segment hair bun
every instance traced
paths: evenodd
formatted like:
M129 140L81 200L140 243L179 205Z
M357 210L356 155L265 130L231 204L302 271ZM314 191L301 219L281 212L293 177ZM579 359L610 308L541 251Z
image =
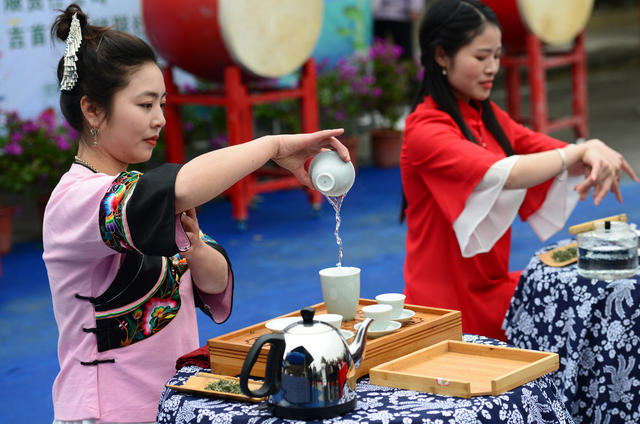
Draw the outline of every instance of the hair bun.
M67 39L69 32L73 15L76 14L79 21L81 29L84 35L87 24L88 18L77 3L72 3L56 18L52 26L51 31L52 37L54 36L63 41Z

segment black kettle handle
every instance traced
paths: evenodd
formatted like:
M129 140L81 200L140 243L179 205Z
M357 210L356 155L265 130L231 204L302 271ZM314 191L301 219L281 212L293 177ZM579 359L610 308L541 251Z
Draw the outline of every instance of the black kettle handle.
M281 369L285 346L284 334L266 334L259 337L250 349L244 362L242 368L239 382L240 388L243 394L250 397L264 397L268 395L277 393L280 389L281 377ZM264 384L258 389L254 391L250 390L248 386L248 382L251 371L259 355L261 349L267 343L271 344L267 360L265 373Z

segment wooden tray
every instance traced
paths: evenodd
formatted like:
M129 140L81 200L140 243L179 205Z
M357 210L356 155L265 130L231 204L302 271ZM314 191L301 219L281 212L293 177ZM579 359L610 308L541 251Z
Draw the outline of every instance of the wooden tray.
M415 315L407 321L395 332L373 339L367 338L364 359L356 371L356 378L366 375L371 367L402 356L444 340L462 340L461 315L460 311L419 306L406 304L405 309L415 310ZM233 376L239 375L247 353L258 337L269 332L265 325L266 321L208 340L211 368L214 373ZM364 320L361 308L366 305L378 303L374 300L360 299L358 311L354 320L343 321L342 328L347 330L354 331L354 325ZM264 347L261 351L253 368L254 377L264 377L268 347ZM323 302L312 306L318 314L327 312ZM298 310L282 316L299 316Z
M200 395L219 397L241 401L257 403L262 401L266 398L253 398L240 394L209 390L205 388L209 383L222 380L226 380L238 383L239 378L219 375L203 372L199 372L199 373L191 377L182 385L174 385L168 384L165 386L177 391ZM262 382L249 380L248 385L250 389L255 390L262 386Z
M370 383L377 385L467 398L473 396L498 395L555 370L559 368L559 355L552 353L447 340L392 361L376 366L370 370Z
M553 252L564 250L571 247L575 247L577 250L577 242L573 242L542 253L538 255L539 259L545 264L552 267L563 267L571 264L577 262L577 252L575 257L561 262L556 262L553 257Z

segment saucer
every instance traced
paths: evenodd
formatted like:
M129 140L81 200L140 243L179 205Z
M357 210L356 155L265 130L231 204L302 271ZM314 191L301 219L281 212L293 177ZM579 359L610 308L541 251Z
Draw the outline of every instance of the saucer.
M344 339L347 340L353 337L354 335L354 333L352 331L341 329L341 333Z
M395 331L401 327L401 323L397 321L389 320L391 321L374 321L370 326L367 332L367 338L375 338L391 333ZM360 326L360 322L353 327L357 330Z
M282 318L278 318L268 321L265 325L266 328L275 333L282 333L284 329L291 324L299 321L303 321L301 317L284 317Z
M398 322L403 323L407 321L415 315L415 311L407 309L403 309L400 315L396 318L392 318L392 321L396 321Z

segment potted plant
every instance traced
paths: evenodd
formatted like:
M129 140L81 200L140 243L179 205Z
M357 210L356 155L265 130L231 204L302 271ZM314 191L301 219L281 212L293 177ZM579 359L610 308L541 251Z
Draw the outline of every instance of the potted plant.
M14 206L6 197L29 195L41 203L41 211L50 193L57 183L61 175L66 171L73 161L74 151L71 147L72 142L77 136L77 132L65 124L58 124L53 109L46 109L35 119L23 119L16 112L8 111L0 111L0 205L3 211L0 215L0 219L10 219L12 215L10 211ZM0 247L10 245L10 231L5 230L11 226L6 223L0 224L1 232L0 237L4 237L4 242L0 242Z
M317 95L321 128L344 128L344 135L340 137L341 141L349 149L353 164L357 166L357 148L360 141L362 128L358 122L366 110L366 106L371 103L370 99L375 97L378 89L373 87L374 77L367 74L362 64L354 57L339 60L335 66L329 66L325 63L319 64L317 78Z
M383 39L376 38L366 54L359 57L362 66L372 78L372 96L368 98L369 103L368 107L373 113L372 129L370 132L374 162L377 166L390 167L398 165L402 140L402 135L397 126L408 105L411 94L415 89L415 77L417 73L417 66L412 60L401 60L402 48Z

